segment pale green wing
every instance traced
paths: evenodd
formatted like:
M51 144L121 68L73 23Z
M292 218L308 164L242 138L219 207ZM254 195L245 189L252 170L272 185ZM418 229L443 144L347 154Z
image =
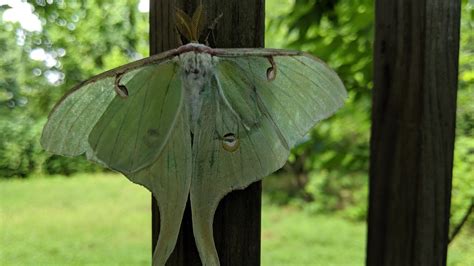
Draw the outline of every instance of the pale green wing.
M85 153L89 159L104 164L94 154L89 144L88 138L93 128L114 99L118 98L117 94L114 89L119 76L120 78L120 84L128 87L131 94L135 93L133 88L130 88L129 83L134 76L148 66L155 67L160 64L168 62L175 55L176 51L170 49L170 51L146 58L105 72L91 78L77 85L58 102L50 114L42 132L41 143L44 149L52 153L67 156L77 156Z
M171 61L166 63L144 67L126 85L129 91L129 96L125 99L118 97L114 98L92 130L89 138L89 142L97 158L113 169L125 173L132 173L140 170L154 162L160 154L166 143L177 120L178 115L181 109L183 96L179 71L179 67L175 62Z
M262 116L257 127L247 131L243 123L238 120L218 95L214 94L210 96L204 104L201 114L200 127L194 139L194 148L193 177L190 195L192 212L193 229L197 245L203 265L218 265L218 257L214 245L212 224L215 211L221 198L231 190L240 189L281 167L290 152L283 146L268 117ZM231 152L223 148L224 136L229 133L234 133L240 142L239 147L236 151Z
M54 108L44 129L41 141L44 148L53 153L69 156L76 156L86 153L88 158L125 173L131 181L146 187L154 194L157 199L160 212L160 233L158 243L154 253L154 265L164 265L175 245L188 195L191 178L192 155L190 134L186 108L184 108L178 66L172 61L158 62L154 65L152 60L160 61L162 57L157 56L138 63L133 63L120 68L103 73L77 86ZM114 89L119 77L119 84L125 86L129 97L123 98L118 96ZM112 147L116 148L113 155L107 153ZM127 159L135 163L128 163Z
M337 75L321 62L305 55L275 56L273 65L278 70L273 81L267 74L267 70L273 66L267 58L258 56L228 57L220 58L215 77L211 82L211 93L204 104L200 117L200 127L195 136L193 151L193 173L190 194L193 218L193 228L199 252L204 265L219 265L219 260L214 244L212 225L214 214L220 200L230 191L243 188L282 167L286 160L292 147L320 120L327 117L341 107L346 96L345 89ZM240 143L237 149L229 149L232 138L225 137L232 133Z
M106 77L99 80L74 89L59 102L52 111L42 132L41 143L44 149L52 153L67 156L77 156L86 153L87 157L92 160L101 163L93 154L88 142L88 137L92 129L104 112L108 106L117 96L114 87L115 77ZM127 74L122 81L125 85L139 71L135 70Z
M219 60L217 71L216 85L214 89L224 101L226 107L234 113L244 124L248 129L257 125L262 114L258 106L258 100L256 88L252 80L246 74L235 72L237 71L241 72L241 69L231 60L226 59L224 60Z
M221 64L228 72L234 69L235 73L244 73L256 89L259 107L271 117L277 131L278 131L291 149L318 121L328 117L341 107L348 96L343 84L335 72L331 70L328 66L318 59L306 54L291 56L274 56L275 79L270 81L266 71L273 66L268 58L253 56L234 58L221 58Z
M192 157L190 131L187 118L186 108L183 108L178 117L170 137L158 158L152 165L136 173L128 175L129 179L148 188L153 194L157 200L160 216L160 233L153 257L153 265L158 266L164 265L174 248L177 240L184 211L188 197L191 180L191 175Z

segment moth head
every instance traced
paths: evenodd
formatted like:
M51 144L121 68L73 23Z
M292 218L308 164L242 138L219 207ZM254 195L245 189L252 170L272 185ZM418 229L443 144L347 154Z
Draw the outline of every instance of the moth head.
M176 17L176 27L179 33L190 42L198 42L202 32L204 28L205 20L205 14L203 6L201 2L194 12L192 18L182 10L176 7L175 19Z
M239 148L240 144L240 139L236 137L236 135L232 133L228 133L224 135L222 139L222 145L223 149L230 152L234 152Z

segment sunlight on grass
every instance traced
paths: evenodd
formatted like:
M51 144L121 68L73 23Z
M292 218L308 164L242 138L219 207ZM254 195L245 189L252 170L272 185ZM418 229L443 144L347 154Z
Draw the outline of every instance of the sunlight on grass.
M70 178L59 177L1 181L1 194L0 198L1 215L5 220L2 231L1 241L4 263L1 265L37 265L46 264L69 265L82 265L86 263L131 265L149 265L151 253L149 236L151 231L150 226L149 211L150 195L146 190L129 182L123 177L109 174L100 176L91 176L83 175Z
M262 227L262 265L363 265L365 253L365 224L361 223L351 223L336 217L328 216L315 216L296 210L285 208L269 207L264 207Z
M150 245L150 195L146 189L133 184L117 174L99 174L87 175L83 174L72 177L58 177L0 180L0 265L92 265L150 265L151 254ZM363 265L365 253L365 224L349 222L335 216L325 215L311 215L295 208L273 206L265 203L263 207L262 230L262 265ZM472 255L468 255L473 246L472 236L461 236L454 244L450 253L451 265L474 265Z

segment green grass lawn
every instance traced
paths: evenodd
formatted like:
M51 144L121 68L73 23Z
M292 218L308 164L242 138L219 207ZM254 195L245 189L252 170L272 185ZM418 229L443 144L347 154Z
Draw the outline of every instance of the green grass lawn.
M114 174L79 175L72 178L62 177L0 180L0 265L150 265L150 195L146 189L131 183L121 176ZM263 209L262 234L262 265L364 265L365 225L361 223L353 223L334 216L310 215L300 210L264 204ZM474 265L474 242L472 236L464 234L459 237L450 249L450 265Z

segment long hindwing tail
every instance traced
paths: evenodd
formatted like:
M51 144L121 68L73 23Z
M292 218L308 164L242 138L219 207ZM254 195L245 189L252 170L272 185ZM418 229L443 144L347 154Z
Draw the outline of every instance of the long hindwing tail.
M175 247L183 215L188 197L191 180L192 162L191 139L186 108L182 108L175 125L172 134L158 158L152 165L136 173L126 175L131 181L145 186L151 191L157 200L160 216L160 231L158 241L153 256L153 266L160 266L164 265Z
M289 154L289 150L284 146L273 127L270 117L263 114L259 117L258 124L253 123L251 129L247 128L252 120L254 123L256 103L246 99L248 106L244 103L240 106L228 106L234 100L226 101L219 92L223 88L219 88L219 83L229 86L233 81L219 75L220 83L217 79L212 82L211 95L205 100L200 117L200 127L194 138L193 157L193 176L190 195L192 212L193 229L197 245L203 265L218 265L219 261L214 242L212 226L215 212L219 202L229 191L240 189L280 168ZM244 92L240 97L253 97L250 93ZM232 86L227 89L237 90L241 88ZM252 114L243 112L242 110L253 110ZM237 111L240 115L236 116Z
M125 85L129 91L133 92L126 98L115 97L111 102L92 130L89 139L90 146L94 151L97 158L113 169L126 174L136 172L148 166L155 161L162 151L169 138L177 120L177 116L181 108L183 95L178 67L175 62L171 61L166 63L144 67Z

